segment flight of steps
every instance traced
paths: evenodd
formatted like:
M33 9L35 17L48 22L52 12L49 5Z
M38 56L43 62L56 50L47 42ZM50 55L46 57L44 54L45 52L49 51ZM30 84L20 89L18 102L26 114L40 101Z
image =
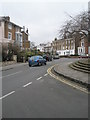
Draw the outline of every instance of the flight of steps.
M90 59L86 60L80 60L69 65L70 67L76 70L90 74Z

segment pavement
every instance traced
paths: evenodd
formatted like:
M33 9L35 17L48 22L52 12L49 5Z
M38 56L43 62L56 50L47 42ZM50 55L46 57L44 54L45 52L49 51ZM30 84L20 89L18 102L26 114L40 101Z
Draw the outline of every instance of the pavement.
M28 64L27 62L25 63L15 63L4 66L0 66L0 71L5 71L10 69L14 69L12 68L16 67Z
M55 66L54 68L54 72L55 72L59 75L69 79L73 81L87 86L90 85L90 82L88 78L89 78L89 74L87 73L81 72L73 69L69 67L69 64L70 64L73 62L70 63L70 61L67 65L67 63L63 63L62 61L62 63Z

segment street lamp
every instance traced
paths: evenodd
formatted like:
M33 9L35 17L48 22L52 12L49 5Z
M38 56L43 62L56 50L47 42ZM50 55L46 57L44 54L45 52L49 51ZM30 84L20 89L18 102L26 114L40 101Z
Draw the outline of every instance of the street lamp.
M25 62L25 26L23 26L23 34L24 46L24 59L23 57L24 60L23 61Z
M25 26L23 26L23 34L24 40L23 38L24 42L24 51L25 49Z

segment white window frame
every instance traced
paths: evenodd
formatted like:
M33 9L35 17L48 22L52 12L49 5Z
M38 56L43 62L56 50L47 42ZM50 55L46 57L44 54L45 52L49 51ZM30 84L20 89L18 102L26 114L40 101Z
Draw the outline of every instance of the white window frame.
M73 41L71 41L71 44L73 44Z
M68 42L70 45L70 40Z
M12 29L12 24L10 23L8 23L8 29Z
M19 41L19 35L20 34L16 33L16 41Z
M11 32L8 32L8 39L11 40L12 40L12 34ZM11 36L9 36L10 34ZM9 37L10 37L10 38L9 39Z

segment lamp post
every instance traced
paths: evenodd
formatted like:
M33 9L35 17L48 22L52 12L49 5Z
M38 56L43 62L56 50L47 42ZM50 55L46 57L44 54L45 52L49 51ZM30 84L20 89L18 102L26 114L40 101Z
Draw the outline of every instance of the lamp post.
M23 38L24 42L22 43L24 43L23 48L24 46L24 56L23 60L25 63L25 26L23 26Z
M23 34L24 46L24 51L25 49L25 26L23 26Z

